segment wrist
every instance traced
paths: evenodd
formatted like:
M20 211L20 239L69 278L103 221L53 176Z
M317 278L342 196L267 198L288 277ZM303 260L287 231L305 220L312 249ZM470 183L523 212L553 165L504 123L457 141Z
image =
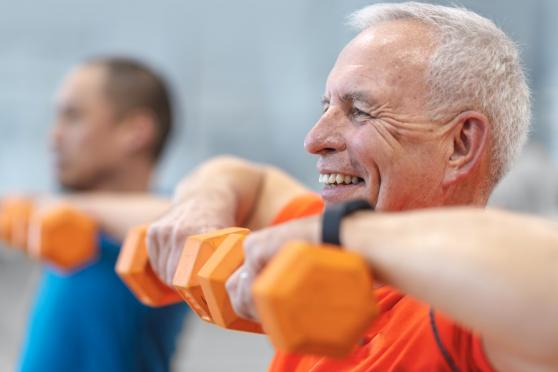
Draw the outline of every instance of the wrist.
M327 206L322 216L322 220L321 241L324 243L333 245L342 246L344 242L341 237L341 226L344 219L360 211L373 211L374 209L367 200L352 200L347 202Z

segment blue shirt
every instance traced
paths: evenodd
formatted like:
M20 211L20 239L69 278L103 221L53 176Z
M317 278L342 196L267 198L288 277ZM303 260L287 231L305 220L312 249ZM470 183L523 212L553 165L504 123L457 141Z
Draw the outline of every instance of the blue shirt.
M66 274L58 272L53 268L45 268L31 318L20 362L20 372L129 372L136 371L165 372L170 369L170 361L187 309L185 303L156 309L140 304L117 275L114 269L120 246L102 233L99 238L100 255L96 262L74 273Z

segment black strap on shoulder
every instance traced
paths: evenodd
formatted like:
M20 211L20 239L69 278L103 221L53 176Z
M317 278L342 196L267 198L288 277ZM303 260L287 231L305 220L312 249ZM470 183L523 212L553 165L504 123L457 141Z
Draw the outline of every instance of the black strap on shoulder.
M438 348L446 362L448 366L452 372L458 372L460 371L454 360L444 345L439 334L439 333L435 318L435 313L432 307L430 307L429 314L431 328Z

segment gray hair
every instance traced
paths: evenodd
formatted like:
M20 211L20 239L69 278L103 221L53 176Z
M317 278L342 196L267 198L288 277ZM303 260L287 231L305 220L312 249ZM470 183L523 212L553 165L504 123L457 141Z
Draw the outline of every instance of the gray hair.
M492 125L490 179L489 187L493 187L504 176L519 153L526 140L531 119L529 90L520 61L518 50L513 41L491 21L467 9L413 2L396 4L388 4L384 3L371 5L354 12L349 18L349 24L360 31L383 22L407 19L414 20L432 27L436 38L437 47L431 58L426 74L426 79L429 89L427 100L429 110L435 120L452 113L468 110L476 110L486 115Z

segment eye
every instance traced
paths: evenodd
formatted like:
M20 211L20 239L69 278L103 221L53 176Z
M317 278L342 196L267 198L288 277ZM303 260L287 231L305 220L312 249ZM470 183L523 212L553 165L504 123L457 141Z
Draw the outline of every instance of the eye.
M66 107L61 110L59 116L68 121L76 121L80 119L82 115L81 111L78 109L74 107Z
M352 107L351 112L351 116L356 119L361 119L361 120L365 119L369 119L373 117L368 113L359 109L356 107Z
M326 112L327 112L327 109L328 111L330 104L329 106L329 102L326 102L322 103L322 114Z

